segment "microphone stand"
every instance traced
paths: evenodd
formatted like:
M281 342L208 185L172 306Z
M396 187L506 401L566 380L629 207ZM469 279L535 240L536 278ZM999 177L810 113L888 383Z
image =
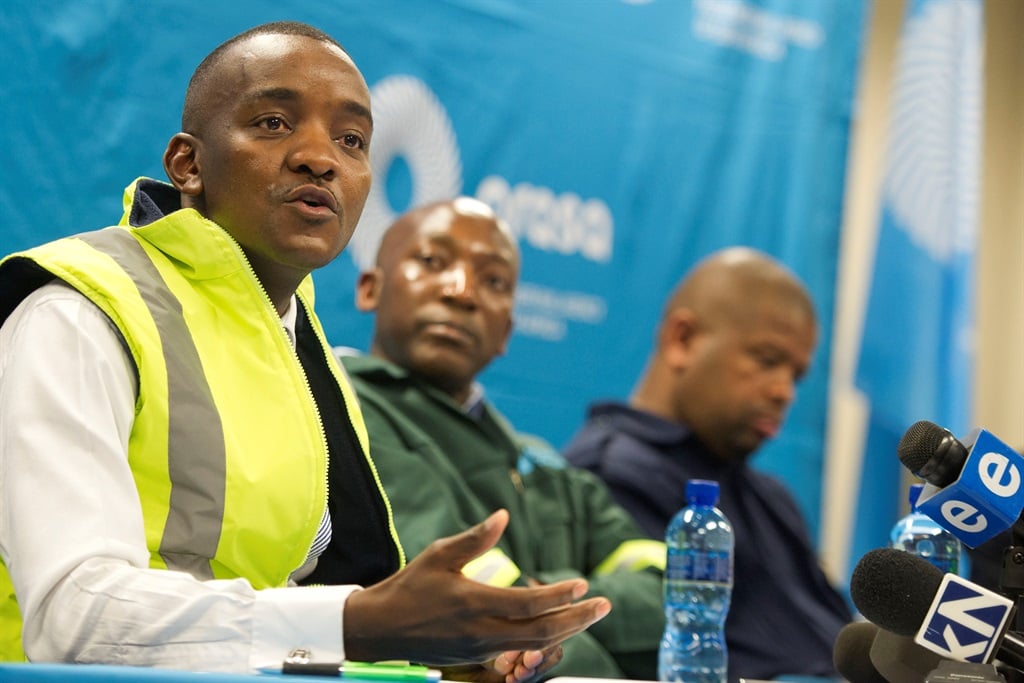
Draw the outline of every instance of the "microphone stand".
M1011 528L1011 545L1004 550L1002 566L999 580L1000 592L1006 597L1015 601L1015 616L1014 631L1024 631L1024 520L1018 519Z
M1015 601L1015 608L1013 630L1019 632L1024 631L1024 519L1019 518L1013 525L1011 529L1011 545L1004 550L1001 571L999 579L1000 592L1006 597ZM1024 683L1024 674L1015 669L1004 669L1000 671L1006 678L1009 683Z

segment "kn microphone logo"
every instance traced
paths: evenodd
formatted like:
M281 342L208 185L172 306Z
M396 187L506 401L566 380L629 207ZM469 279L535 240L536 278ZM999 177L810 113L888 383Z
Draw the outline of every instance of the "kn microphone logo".
M952 574L946 573L922 625L915 638L915 642L947 658L976 663L985 663L991 660L993 654L1000 641L1013 608L1013 601Z

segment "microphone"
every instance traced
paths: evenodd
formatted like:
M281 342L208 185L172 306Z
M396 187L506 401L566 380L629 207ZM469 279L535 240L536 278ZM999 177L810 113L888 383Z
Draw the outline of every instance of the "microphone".
M899 442L897 453L904 466L927 482L918 500L918 509L953 534L970 548L974 548L1011 527L1024 510L1024 457L986 430L974 429L961 443L946 429L927 421L918 421L907 430Z
M881 630L871 622L849 622L840 631L833 646L833 663L837 672L849 683L895 683L880 673L870 658L870 651L876 636Z
M1020 671L1024 671L1024 640L1008 630L1014 602L953 574L943 572L922 558L898 549L881 548L867 552L860 560L851 575L850 590L853 603L864 616L882 628L902 636L912 637L915 643L949 659L984 664L996 659Z
M951 484L959 477L968 455L967 449L949 430L927 420L921 420L910 426L901 438L897 448L898 457L905 467L916 476L937 487L942 488Z
M877 670L891 683L924 683L940 664L948 661L938 654L915 643L912 638L895 634L880 627L869 651L870 660Z
M847 624L838 634L833 650L833 662L838 674L851 683L925 683L942 662L951 662L938 654L915 643L912 638L898 635L881 628L869 621L860 621ZM983 683L978 680L971 683Z

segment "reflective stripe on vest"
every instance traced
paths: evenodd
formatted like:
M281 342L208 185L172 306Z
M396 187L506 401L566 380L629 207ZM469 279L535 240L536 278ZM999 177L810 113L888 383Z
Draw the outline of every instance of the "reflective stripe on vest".
M602 576L618 571L637 572L649 568L655 568L664 571L666 564L666 546L664 542L646 539L638 539L623 542L599 564L595 571L595 575Z
M195 345L182 314L181 304L164 282L156 268L137 240L126 230L101 230L77 236L83 241L114 259L134 283L153 318L160 337L168 383L168 464L171 489L168 514L158 552L169 569L184 571L199 579L215 578L209 560L216 554L224 515L226 480L226 457L222 424Z
M466 576L478 582L498 587L507 587L512 586L522 573L517 565L502 551L498 548L492 548L483 554L464 565L462 573Z

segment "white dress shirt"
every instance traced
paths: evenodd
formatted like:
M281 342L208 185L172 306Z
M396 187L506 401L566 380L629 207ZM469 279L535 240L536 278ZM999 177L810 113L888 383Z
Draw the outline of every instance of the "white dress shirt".
M257 591L244 579L200 581L183 572L149 569L140 500L126 457L137 389L133 363L111 321L93 304L70 286L55 281L30 294L0 328L0 554L11 574L24 620L23 646L31 660L141 665L212 671L249 671L279 665L292 648L310 648L318 659L343 659L342 612L346 598L357 586L293 587ZM294 326L294 303L287 316Z

